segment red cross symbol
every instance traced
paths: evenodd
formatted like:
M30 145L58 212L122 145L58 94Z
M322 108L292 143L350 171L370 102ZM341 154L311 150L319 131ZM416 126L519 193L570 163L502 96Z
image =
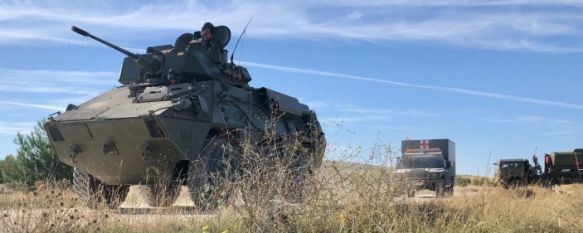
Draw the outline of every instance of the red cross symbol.
M427 140L421 140L420 143L420 148L421 150L425 150L429 149L429 141Z

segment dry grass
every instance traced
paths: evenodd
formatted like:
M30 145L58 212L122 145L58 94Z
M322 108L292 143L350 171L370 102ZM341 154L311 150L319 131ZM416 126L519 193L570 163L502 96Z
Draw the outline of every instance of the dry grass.
M350 163L327 162L309 178L303 204L292 204L286 201L286 196L295 189L286 182L289 178L285 164L278 165L257 163L239 179L229 184L235 192L229 203L212 212L200 212L190 209L178 212L175 207L165 211L125 212L117 210L87 210L77 201L69 187L41 186L34 192L14 191L4 187L0 195L0 231L5 232L305 232L583 232L583 185L560 186L552 190L533 186L513 190L484 186L457 187L455 196L451 198L403 197L401 185L396 181L390 166L391 151L378 148L370 152L375 159L375 166ZM249 150L246 155L255 162L261 154ZM132 202L140 202L134 198Z

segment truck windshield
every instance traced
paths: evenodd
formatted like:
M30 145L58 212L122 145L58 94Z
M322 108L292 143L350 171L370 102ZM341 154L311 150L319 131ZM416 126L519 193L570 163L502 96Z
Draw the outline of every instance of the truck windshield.
M445 164L444 159L440 158L404 158L406 159L401 159L397 166L397 169L405 169L424 168L445 168Z

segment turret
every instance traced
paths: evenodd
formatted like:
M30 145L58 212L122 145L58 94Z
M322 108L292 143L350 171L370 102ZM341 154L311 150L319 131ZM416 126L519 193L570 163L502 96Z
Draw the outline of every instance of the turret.
M170 69L181 77L182 82L192 82L210 80L219 80L232 85L241 86L247 86L251 78L249 74L245 68L231 63L227 63L227 52L224 48L228 43L231 37L231 33L229 28L225 26L218 26L214 28L213 33L214 35L212 41L205 41L200 36L200 32L190 33L185 33L178 37L174 45L165 45L148 47L145 54L140 54L134 53L108 42L85 31L75 26L70 29L83 36L91 38L101 43L122 53L127 56L124 60L120 75L119 82L125 85L129 85L140 84L137 86L162 85L168 83L166 77Z

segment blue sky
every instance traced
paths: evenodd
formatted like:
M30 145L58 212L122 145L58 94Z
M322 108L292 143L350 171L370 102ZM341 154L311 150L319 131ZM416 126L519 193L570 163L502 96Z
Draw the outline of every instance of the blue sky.
M484 173L489 164L502 157L529 157L534 152L567 151L583 146L583 1L508 0L494 1L467 0L403 1L327 1L188 1L87 1L77 2L53 0L49 1L0 1L0 139L0 157L15 153L17 147L11 142L17 132L29 132L37 120L64 108L69 103L79 104L116 86L123 55L71 32L69 27L76 25L123 47L139 52L152 45L172 44L181 33L197 30L206 21L229 26L234 36L227 49L231 51L236 39L249 19L254 18L235 56L238 62L247 66L253 78L251 85L258 87L265 86L296 97L316 110L325 128L329 143L329 157L360 148L365 156L372 144L393 145L397 150L403 138L450 138L456 142L458 172L468 174Z

